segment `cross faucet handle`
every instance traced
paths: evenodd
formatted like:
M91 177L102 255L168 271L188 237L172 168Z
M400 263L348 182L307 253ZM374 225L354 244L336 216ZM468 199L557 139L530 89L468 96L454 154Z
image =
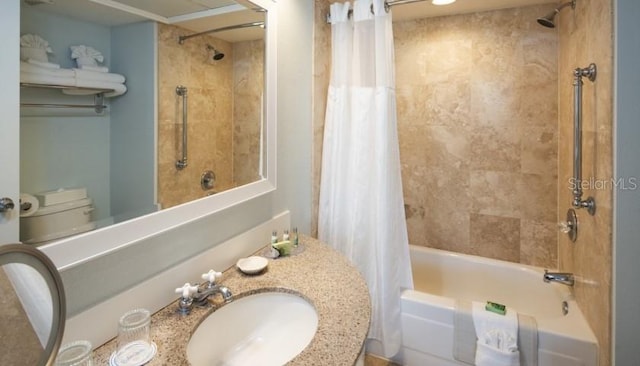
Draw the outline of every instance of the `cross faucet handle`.
M183 286L175 289L175 293L180 294L183 299L188 299L192 297L192 295L196 293L198 288L197 286L193 286L186 282Z
M208 281L210 287L214 285L215 285L217 279L219 279L223 276L221 272L216 272L215 270L211 269L206 273L202 274L201 278L204 280Z

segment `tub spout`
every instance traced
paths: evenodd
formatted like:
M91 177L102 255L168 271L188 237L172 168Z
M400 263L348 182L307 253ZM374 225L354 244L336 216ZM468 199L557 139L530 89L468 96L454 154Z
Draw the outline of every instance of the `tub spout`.
M569 286L574 286L574 277L572 273L548 272L550 271L546 270L543 276L543 281L547 283L552 282L557 282Z

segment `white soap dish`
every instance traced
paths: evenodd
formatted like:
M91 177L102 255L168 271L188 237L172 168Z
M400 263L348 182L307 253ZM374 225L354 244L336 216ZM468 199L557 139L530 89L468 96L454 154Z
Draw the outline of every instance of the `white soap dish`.
M268 264L268 260L266 258L259 256L250 256L252 257L242 258L237 261L236 265L239 270L246 274L256 274L262 271L266 268Z

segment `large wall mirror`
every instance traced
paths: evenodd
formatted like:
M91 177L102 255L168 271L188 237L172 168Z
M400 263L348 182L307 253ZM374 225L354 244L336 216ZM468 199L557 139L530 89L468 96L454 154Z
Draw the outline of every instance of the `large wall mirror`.
M79 67L70 56L70 45L86 45L100 51L105 60L97 67L108 67L105 73L125 76L125 94L119 88L79 87L51 88L51 83L25 82L22 77L41 65L23 60L21 64L21 91L20 189L26 205L21 205L21 241L41 246L61 269L81 263L189 221L211 214L275 189L276 3L271 0L169 0L155 1L133 0L85 0L23 1L21 5L21 34L37 34L46 39L51 49L47 62L55 65L46 75L54 76L57 70L71 70ZM41 231L52 221L57 225L53 233ZM69 205L62 215L49 206ZM101 112L94 107L105 106Z
M39 35L49 43L48 70L40 74L41 65L31 59L21 61L20 180L21 199L20 241L48 247L47 251L73 253L67 263L74 263L158 231L221 209L275 188L275 3L271 0L164 0L160 1L128 0L87 0L25 1L21 2L21 34ZM52 85L70 70L79 68L69 46L88 45L101 53L106 92L91 80L88 87L80 81L80 87ZM122 83L124 92L116 86L109 90L110 83ZM123 75L125 82L111 78L111 74ZM73 71L78 79L84 76L81 71ZM114 244L112 232L124 232L118 235ZM76 245L83 246L81 250L67 250Z

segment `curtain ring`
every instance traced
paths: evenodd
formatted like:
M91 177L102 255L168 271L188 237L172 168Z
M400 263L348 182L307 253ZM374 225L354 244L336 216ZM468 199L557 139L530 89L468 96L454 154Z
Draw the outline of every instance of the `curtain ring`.
M389 2L385 0L384 3L384 9L386 13L389 13L390 7ZM370 10L371 14L375 15L373 4L370 5Z

